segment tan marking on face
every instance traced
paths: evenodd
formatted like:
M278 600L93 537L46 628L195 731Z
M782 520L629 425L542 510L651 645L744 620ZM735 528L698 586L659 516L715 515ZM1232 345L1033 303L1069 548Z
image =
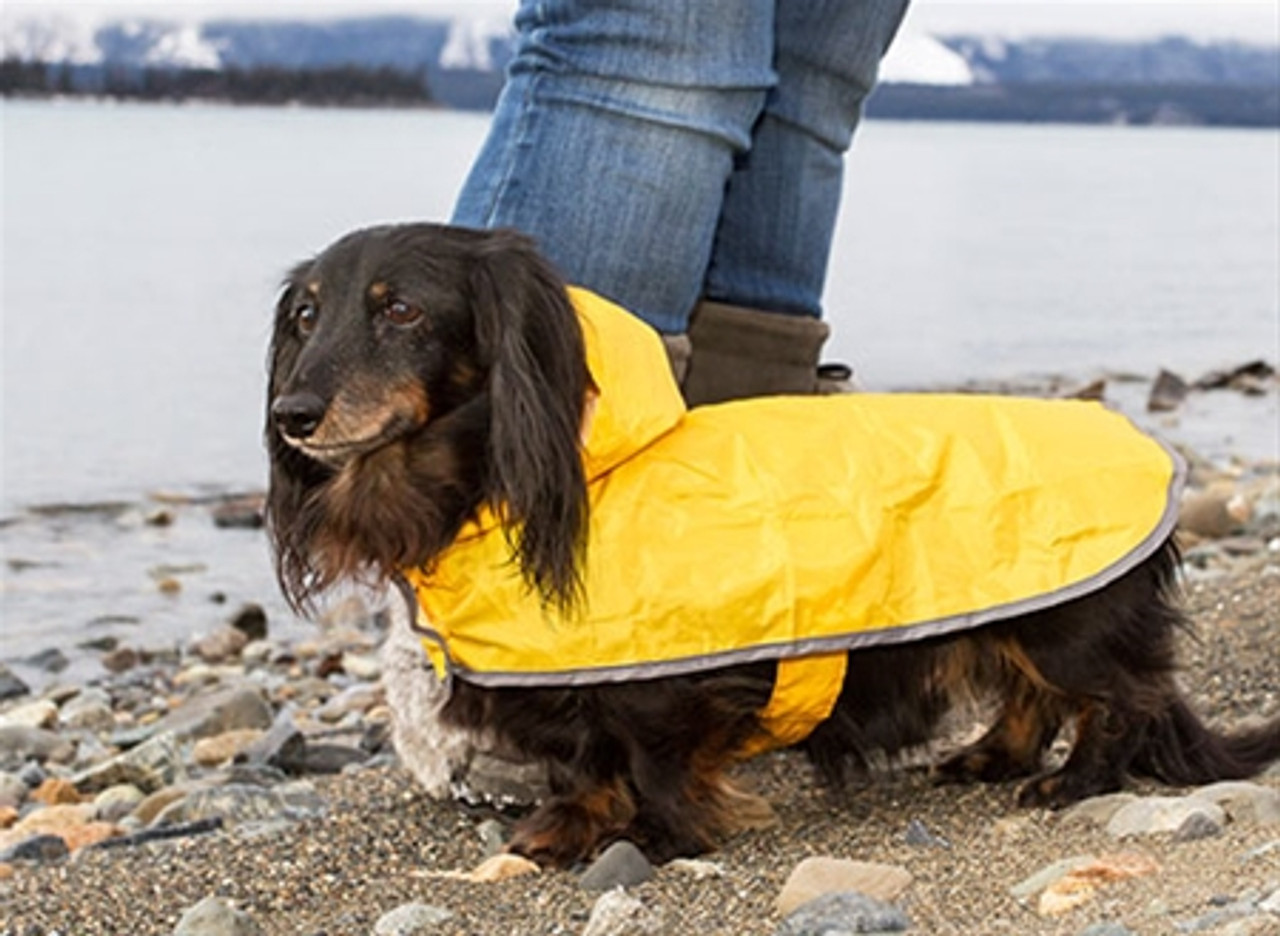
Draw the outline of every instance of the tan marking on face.
M313 298L318 298L320 292L321 284L319 280L314 280L305 284L305 291Z
M430 416L430 404L424 389L416 380L406 379L388 387L379 378L363 378L352 381L338 393L315 432L306 439L291 443L319 460L331 463L343 463L353 456L374 450L424 425Z
M368 292L369 298L375 302L379 302L386 298L390 291L390 287L386 282L378 281L371 284L368 288Z

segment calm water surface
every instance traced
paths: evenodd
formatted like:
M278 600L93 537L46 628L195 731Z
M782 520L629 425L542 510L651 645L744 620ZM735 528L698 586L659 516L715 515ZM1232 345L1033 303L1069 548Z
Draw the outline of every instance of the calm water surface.
M159 598L146 573L160 564L200 565L193 594L272 601L262 537L213 531L205 521L152 530L134 513L35 519L23 511L34 504L141 499L158 489L191 492L261 488L266 470L260 441L265 349L276 288L286 267L353 227L393 220L443 220L486 127L485 115L421 112L3 103L3 405L0 409L0 545L6 558L0 592L6 655L83 630L91 620L106 631L140 622L162 634L190 631L193 610L215 622L223 610ZM1081 379L1109 370L1151 375L1161 366L1195 374L1257 357L1276 358L1280 298L1280 137L1274 132L875 123L863 127L851 164L828 287L829 357L852 362L874 388L937 386L970 379L1058 373ZM1275 398L1258 404L1218 401L1196 444L1263 455L1275 452Z

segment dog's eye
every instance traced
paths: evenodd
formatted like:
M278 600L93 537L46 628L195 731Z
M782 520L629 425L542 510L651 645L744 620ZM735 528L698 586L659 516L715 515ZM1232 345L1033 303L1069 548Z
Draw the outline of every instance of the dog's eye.
M384 314L388 321L395 325L402 326L412 325L421 319L423 313L419 308L401 299L390 299L384 308Z
M313 304L303 304L295 309L293 316L299 333L305 336L310 334L315 328L318 320L319 312Z

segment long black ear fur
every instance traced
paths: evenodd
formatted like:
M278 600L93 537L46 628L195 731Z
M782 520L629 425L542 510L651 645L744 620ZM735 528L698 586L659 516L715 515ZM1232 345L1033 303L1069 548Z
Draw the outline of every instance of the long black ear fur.
M481 356L490 367L489 390L492 410L488 489L492 505L501 515L522 575L547 603L568 611L580 600L588 514L587 492L580 450L581 420L589 379L581 328L560 276L538 253L531 240L511 231L496 231L479 243L470 279L477 340Z

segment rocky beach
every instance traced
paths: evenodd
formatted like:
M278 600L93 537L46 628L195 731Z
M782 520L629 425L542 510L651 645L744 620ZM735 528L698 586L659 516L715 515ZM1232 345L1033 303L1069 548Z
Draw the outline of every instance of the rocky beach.
M1 936L319 934L716 934L786 936L850 933L1275 936L1280 933L1280 765L1252 780L1177 790L1146 784L1057 813L1016 808L1013 785L939 786L928 777L932 750L860 780L838 801L816 784L802 756L780 751L743 764L740 779L774 805L774 825L740 835L712 854L655 868L625 845L609 849L591 867L552 873L494 860L517 808L501 799L432 800L400 765L389 740L390 713L379 680L389 611L372 595L347 594L307 625L283 612L278 596L218 579L216 559L186 556L146 569L148 595L125 614L106 606L79 639L43 642L28 620L20 648L7 637L0 670L0 932ZM1199 381L1156 379L1143 387L1147 415L1183 448L1192 468L1181 514L1185 601L1195 628L1180 639L1183 687L1207 720L1226 728L1280 715L1280 467L1273 454L1197 451L1178 419L1216 396L1263 419L1274 418L1278 384L1270 367L1249 365ZM81 570L40 552L52 528L126 552L144 540L189 530L210 556L235 548L264 563L259 495L157 496L138 503L34 511L3 520L5 596L23 588L24 576L74 587ZM1035 389L1109 396L1105 386ZM974 713L955 722L957 738L978 724Z

